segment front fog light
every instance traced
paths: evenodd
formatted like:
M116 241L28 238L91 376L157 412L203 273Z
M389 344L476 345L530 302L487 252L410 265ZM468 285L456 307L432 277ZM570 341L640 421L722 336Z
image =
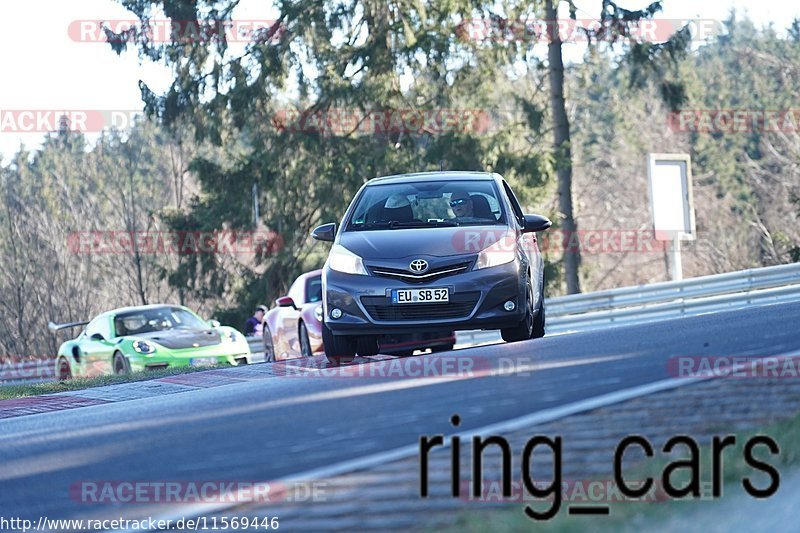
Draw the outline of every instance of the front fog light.
M337 319L341 318L342 314L342 310L338 308L333 308L330 313L331 318L336 319Z
M504 304L504 309L507 311L512 311L516 308L516 304L512 301L506 301Z

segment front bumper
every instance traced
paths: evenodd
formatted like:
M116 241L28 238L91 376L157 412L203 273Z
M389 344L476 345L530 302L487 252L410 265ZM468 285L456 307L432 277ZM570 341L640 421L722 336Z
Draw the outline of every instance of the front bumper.
M248 363L252 361L248 344L232 343L224 348L220 346L215 346L207 348L174 350L167 350L163 348L157 348L153 354L127 354L132 371L137 371L190 366L209 366L229 364L234 366L238 365L240 360L245 359Z
M379 344L381 352L389 354L405 352L411 350L443 347L450 348L456 343L456 338L453 331L427 331L425 332L416 332L410 335L383 335L379 336Z
M356 335L373 334L405 334L426 331L486 329L498 329L517 325L524 318L525 288L525 275L520 272L522 266L518 260L504 265L478 270L472 270L438 279L429 283L411 283L380 276L346 274L326 268L323 272L325 323L334 334ZM448 287L450 291L450 302L446 304L410 304L392 305L391 300L391 289L428 288ZM334 320L329 313L334 308L342 309L343 315ZM513 311L506 311L503 306L509 299L517 304Z

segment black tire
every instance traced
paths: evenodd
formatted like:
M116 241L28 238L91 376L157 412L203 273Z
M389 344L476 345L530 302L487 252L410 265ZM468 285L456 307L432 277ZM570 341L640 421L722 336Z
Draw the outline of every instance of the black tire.
M299 329L298 333L300 345L301 353L302 357L313 357L313 353L311 347L307 329L304 323L301 321L299 324Z
M356 350L359 356L373 356L379 354L379 344L376 336L362 336L356 338Z
M71 368L68 361L64 357L60 357L58 365L58 381L64 381L72 379L72 375Z
M263 329L263 337L262 341L264 349L265 362L274 362L275 360L274 345L270 329L265 322Z
M132 371L128 360L122 353L118 351L114 353L113 360L113 373L117 375L128 374Z
M334 335L324 322L322 324L322 336L324 349L328 362L334 365L351 362L354 358L356 353L356 341L350 336Z
M518 325L508 328L501 328L501 335L504 341L509 342L516 342L531 339L534 331L534 324L535 320L533 308L533 289L529 278L526 283L527 292L525 302L526 311L523 319Z
M545 333L545 322L546 320L544 298L544 279L542 279L542 283L540 289L539 309L537 315L534 320L534 325L531 338L535 339L544 337Z

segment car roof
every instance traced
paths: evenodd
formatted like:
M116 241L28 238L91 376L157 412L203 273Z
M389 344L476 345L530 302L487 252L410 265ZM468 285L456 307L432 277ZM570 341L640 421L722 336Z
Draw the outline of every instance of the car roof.
M367 182L367 186L381 184L407 183L410 181L441 181L464 180L487 181L494 180L500 177L498 174L486 172L460 171L434 171L432 172L423 172L393 175L373 178Z
M308 278L316 276L320 276L322 272L322 269L318 269L304 273L297 277L299 277Z
M134 306L125 307L114 309L100 314L97 316L110 315L117 315L123 313L140 311L170 307L184 308L185 307L175 304L148 304L150 305Z

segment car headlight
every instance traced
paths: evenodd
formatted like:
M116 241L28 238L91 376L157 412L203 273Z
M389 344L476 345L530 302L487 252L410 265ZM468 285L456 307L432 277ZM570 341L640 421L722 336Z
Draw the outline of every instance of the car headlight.
M355 254L339 244L335 244L331 249L327 262L331 269L340 272L350 274L369 275L365 268L361 257Z
M316 319L320 322L324 321L323 320L323 310L321 304L314 309L314 315Z
M223 339L229 342L235 342L238 340L238 336L236 332L232 331L224 331L222 335Z
M139 353L146 354L150 354L155 352L155 346L145 341L137 340L132 343L133 350Z
M474 270L503 265L514 261L517 255L515 236L511 231L503 236L497 241L480 252L474 267Z

